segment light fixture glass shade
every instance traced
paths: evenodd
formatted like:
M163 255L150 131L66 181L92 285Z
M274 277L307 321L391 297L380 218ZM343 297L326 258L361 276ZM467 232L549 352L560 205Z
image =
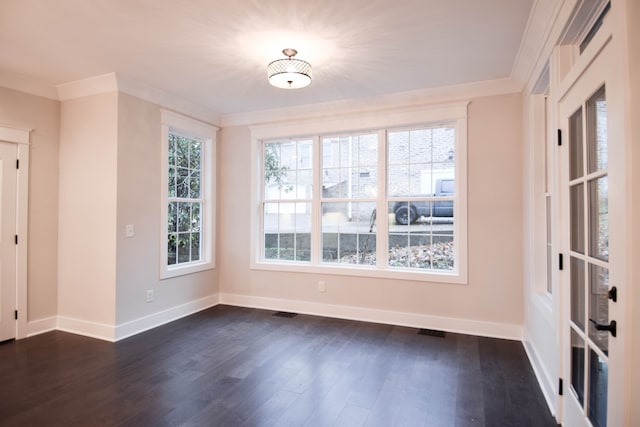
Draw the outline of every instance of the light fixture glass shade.
M302 88L308 86L312 80L311 65L305 61L289 57L288 59L282 59L271 62L268 66L268 77L270 84L276 87L286 89L293 89Z

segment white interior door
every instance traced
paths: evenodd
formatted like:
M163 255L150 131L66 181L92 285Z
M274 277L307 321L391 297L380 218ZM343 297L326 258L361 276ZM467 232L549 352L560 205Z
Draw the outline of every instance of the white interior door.
M17 170L16 166L17 148L15 144L0 142L0 266L0 341L16 338L16 328L15 312L16 308L16 259L17 251L15 239L16 233L16 200Z
M564 426L611 426L622 425L622 403L625 385L619 378L624 367L622 347L624 328L620 324L620 301L616 302L612 289L623 288L625 231L619 227L624 223L624 181L621 155L623 151L618 148L623 142L614 129L619 119L616 115L620 113L620 84L614 80L613 49L609 41L573 83L559 103L559 121L563 138L562 156L563 160L561 193L563 209L563 256L564 266L563 281L563 376L565 380L562 421Z

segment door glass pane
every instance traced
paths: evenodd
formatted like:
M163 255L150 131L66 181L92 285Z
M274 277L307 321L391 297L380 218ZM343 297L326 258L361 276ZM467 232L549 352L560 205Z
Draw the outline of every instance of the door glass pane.
M570 250L583 254L584 254L584 184L579 184L570 187L570 245Z
M602 427L606 426L607 408L608 374L608 367L606 361L599 356L594 350L590 350L589 367L589 398L588 417L594 427Z
M589 318L601 324L609 324L608 307L609 273L607 269L593 264L589 264L589 280L590 284L589 301ZM589 336L598 347L606 354L608 354L608 343L609 331L597 331L593 324L589 325Z
M585 276L584 261L574 257L571 257L570 267L571 287L571 321L577 325L584 332L585 304Z
M589 251L590 255L604 261L608 261L609 250L608 215L608 177L604 176L588 182L589 197L589 231L590 235L589 242Z
M585 345L584 341L575 330L571 329L571 386L577 398L582 406L584 403L584 381Z
M546 204L546 257L547 263L546 267L547 279L547 290L550 294L552 291L552 250L551 227L551 197L547 195L545 198Z
M605 90L604 86L586 103L587 121L587 149L588 171L589 173L608 168L608 164L607 147L608 149L607 128L607 116Z
M584 175L583 162L583 146L582 115L582 108L581 108L571 116L569 120L569 147L570 179L572 180Z

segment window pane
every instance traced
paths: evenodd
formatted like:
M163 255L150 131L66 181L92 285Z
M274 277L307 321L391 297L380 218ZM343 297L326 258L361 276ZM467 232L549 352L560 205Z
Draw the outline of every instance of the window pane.
M264 200L283 200L310 199L312 195L312 186L313 174L311 168L312 164L312 141L308 140L272 142L264 143L264 162L263 166L264 172Z
M347 264L376 265L376 240L374 222L375 202L343 202L341 203L322 203L322 258L323 262L329 262Z
M396 131L388 133L388 140L387 147L388 145L387 161L389 166L408 163L408 157L410 152L409 143L410 131L402 131L400 132Z
M322 174L323 188L322 198L341 198L352 199L377 197L378 178L377 173L378 149L377 135L350 136L323 138L322 148L323 152L323 170ZM324 151L331 153L338 152L340 156L325 155Z
M309 261L311 249L310 244L311 222L311 203L303 203L274 202L264 204L263 223L264 258L297 261Z
M388 248L389 246L388 263L389 267L441 270L453 270L455 266L454 235L454 219L452 205L443 206L441 201L429 202L415 202L403 202L389 203L389 211L394 213L395 223L389 223ZM443 212L447 210L448 216L434 216L434 212ZM417 220L419 211L422 215Z
M200 250L200 234L198 233L191 233L191 261L199 261L201 257Z
M178 263L185 263L190 261L190 251L191 247L190 238L191 233L178 233L177 238L178 238L177 245L177 253Z
M169 233L168 238L168 247L167 264L172 265L176 264L177 260L177 233Z
M180 136L172 135L176 140L176 166L187 169L189 168L189 148L191 140Z
M175 196L179 198L189 198L189 189L190 183L189 174L189 170L185 168L177 168L176 173L177 171L176 186L176 192Z
M196 140L190 140L189 159L189 169L194 170L200 170L201 166L201 143Z
M402 165L389 165L387 172L387 192L390 197L401 196L407 196L411 195L411 184L409 168L409 164L404 164Z
M168 205L168 230L169 232L173 232L177 231L177 223L178 219L177 210L177 202L170 202Z
M609 253L608 212L608 177L604 176L594 180L589 181L588 185L589 195L589 252L591 256L607 261Z
M584 332L585 310L585 272L584 261L571 256L570 267L571 295L571 321L575 323Z
M590 350L589 367L589 406L588 413L589 419L594 427L602 427L606 426L607 410L608 376L608 366L605 360L600 357L594 350Z
M569 164L570 162L569 174L571 180L583 176L584 172L583 165L583 141L582 118L582 107L572 115L569 120Z
M176 193L176 183L177 175L175 167L169 167L168 172L168 196L171 197L175 197Z
M193 199L197 199L200 198L200 175L198 172L196 175L195 171L192 171L192 174L189 181L189 187L190 185L189 193L189 197Z
M199 232L201 229L201 214L200 216L201 203L197 202L191 203L191 218L190 231L195 232Z
M607 107L605 95L605 88L603 87L586 103L587 121L587 146L588 168L589 173L608 168L608 154L607 117Z
M584 192L584 184L579 184L570 187L570 249L579 253L584 254Z
M168 165L173 167L176 163L176 150L177 138L174 134L169 134L168 139Z
M178 232L186 232L190 231L191 227L191 203L178 203L177 213L178 219L177 217Z
M546 261L547 283L547 291L552 294L552 255L551 214L551 198L548 194L546 197L545 195L546 213Z
M581 405L584 405L584 379L585 371L584 373L585 363L585 342L576 331L571 328L571 387Z
M609 324L608 308L609 274L608 269L593 264L589 264L589 271L590 290L589 295L589 318L601 324ZM609 332L596 330L594 324L589 324L589 336L598 347L606 354L608 354L608 346Z

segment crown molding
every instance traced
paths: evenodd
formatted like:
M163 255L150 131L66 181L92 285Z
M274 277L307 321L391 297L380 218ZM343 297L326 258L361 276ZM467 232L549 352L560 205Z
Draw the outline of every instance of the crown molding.
M110 92L121 92L192 117L207 123L217 123L219 115L213 111L182 98L151 86L145 83L120 73L110 73L63 84L57 86L59 99L63 101Z
M427 104L436 104L446 102L466 100L473 98L520 92L523 88L510 79L502 79L435 88L431 88L372 97L342 100L291 107L225 115L220 116L220 127L243 126L250 126L273 123L282 121L303 120L354 113L373 112L391 109L417 107Z
M57 85L58 99L61 101L65 101L89 96L118 91L116 73L109 73L100 75L87 78Z
M117 73L116 77L118 90L129 95L136 97L163 107L189 116L209 124L217 125L221 116L216 112L178 96L151 86L122 74Z
M58 95L55 85L32 77L16 73L6 70L0 69L0 86L9 89L53 100L58 100Z
M104 93L121 92L192 117L204 122L216 125L219 121L219 114L207 108L196 104L190 101L119 73L114 72L56 85L24 75L0 69L0 86L13 90L58 101L65 101Z

